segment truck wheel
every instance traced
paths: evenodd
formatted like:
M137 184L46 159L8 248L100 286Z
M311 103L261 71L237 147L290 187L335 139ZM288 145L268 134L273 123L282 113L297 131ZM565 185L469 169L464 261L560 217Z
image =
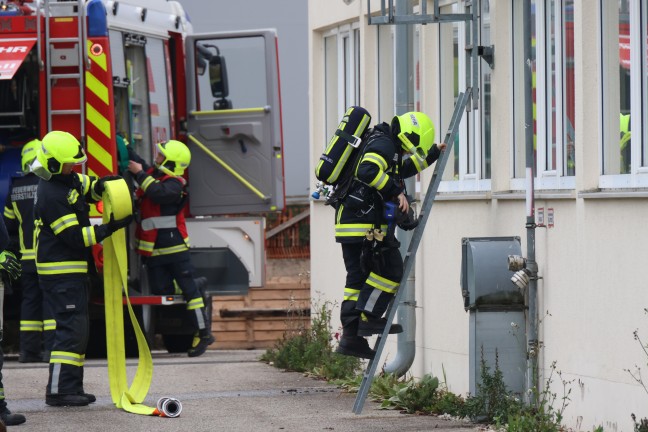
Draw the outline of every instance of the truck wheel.
M191 346L193 338L193 334L163 334L162 337L164 344L166 348L169 353L180 353L187 352Z

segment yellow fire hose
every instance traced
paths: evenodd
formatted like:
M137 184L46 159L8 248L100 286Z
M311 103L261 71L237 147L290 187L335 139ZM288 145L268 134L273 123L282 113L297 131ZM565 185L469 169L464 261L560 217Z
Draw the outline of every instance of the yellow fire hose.
M127 273L128 269L126 235L124 229L120 229L104 240L103 245L104 267L104 290L108 372L112 401L119 408L131 413L145 415L157 415L165 417L178 417L182 409L182 404L177 399L165 397L160 399L156 408L142 404L147 395L151 384L153 373L152 357L147 342L134 313L128 296ZM103 222L108 222L113 214L115 220L120 220L132 214L132 206L129 188L123 179L105 182ZM122 292L125 297L132 325L135 332L139 354L138 366L131 385L129 387L126 369Z

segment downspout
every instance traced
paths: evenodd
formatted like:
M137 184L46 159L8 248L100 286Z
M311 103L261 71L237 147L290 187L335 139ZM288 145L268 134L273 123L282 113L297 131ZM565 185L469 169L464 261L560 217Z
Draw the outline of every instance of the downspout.
M532 38L531 31L531 0L524 0L523 9L523 31L525 68L524 73L525 109L526 172L526 214L527 248L526 267L529 275L528 304L527 362L526 392L529 403L534 406L536 402L537 384L538 333L537 326L537 279L538 267L535 259L535 230L534 205L534 188L535 168L533 139L534 135L534 124L532 104L532 71L533 65L531 57Z
M408 371L413 362L415 354L416 321L415 310L416 305L415 294L415 261L413 261L412 269L405 282L399 289L404 290L401 296L401 302L398 306L397 313L397 322L403 326L403 332L397 335L397 351L396 356L392 361L385 365L384 371L401 377ZM395 74L394 78L395 86L395 112L397 116L413 110L413 73L412 66L413 26L409 24L395 25ZM413 234L412 231L404 231L399 228L396 233L401 244L400 249L401 254L404 258ZM413 14L413 8L411 0L396 0L395 7L396 15L403 16ZM408 193L413 195L415 191L415 182L413 177L405 180L405 185ZM409 258L414 260L414 256Z

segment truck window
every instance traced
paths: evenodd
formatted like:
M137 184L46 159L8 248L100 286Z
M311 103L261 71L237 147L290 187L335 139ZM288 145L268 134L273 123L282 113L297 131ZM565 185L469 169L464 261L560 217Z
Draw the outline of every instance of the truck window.
M196 42L196 58L198 63L196 70L198 111L206 111L231 108L238 109L263 107L269 104L266 85L265 42L264 37L252 36L243 38L221 39L203 39ZM228 91L224 95L216 78L219 69L222 77L226 77Z

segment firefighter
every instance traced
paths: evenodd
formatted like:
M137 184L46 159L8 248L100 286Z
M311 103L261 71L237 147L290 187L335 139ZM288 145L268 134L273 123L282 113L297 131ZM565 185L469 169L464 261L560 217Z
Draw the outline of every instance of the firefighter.
M38 282L35 260L35 253L33 245L34 221L33 213L35 196L39 178L31 172L30 167L36 156L41 144L40 139L34 139L24 145L21 152L21 160L22 176L12 178L12 182L4 211L4 216L9 234L18 238L22 269L20 284L22 288L22 298L20 316L19 360L23 363L48 361L54 334L55 322L46 311L41 288Z
M413 229L417 223L410 206L403 180L421 171L437 160L446 144L434 145L434 124L424 113L410 112L393 118L391 125L384 122L374 127L366 138L366 145L354 170L354 180L346 196L336 208L336 241L341 244L343 258L347 274L340 317L343 329L337 352L341 354L371 359L375 354L364 337L382 333L387 321L382 317L399 286L403 271L403 262L394 233L396 223L404 229ZM402 329L401 325L395 324L390 327L390 333L400 333ZM393 215L399 219L392 224L390 215L396 208L398 213Z
M173 292L175 284L180 288L187 303L190 318L196 332L187 356L194 357L202 355L215 340L212 334L202 294L193 277L193 270L189 248L189 241L184 214L184 209L188 199L185 180L183 175L191 160L191 152L184 143L174 140L158 143L154 167L148 167L145 161L129 146L130 159L128 170L133 174L139 186L136 192L139 211L139 221L136 232L137 251L142 257L147 269L149 284L154 292L164 294Z
M11 251L5 250L9 243L9 236L3 220L0 218L0 270L8 276L12 280L16 280L20 277L21 269L20 263L15 255ZM0 418L5 425L9 426L18 425L23 423L27 420L24 415L11 413L7 406L5 398L4 387L2 383L2 369L4 361L4 354L0 344ZM2 340L2 334L3 314L2 301L0 301L0 343ZM0 294L4 297L4 285ZM2 285L3 281L0 281L0 285Z
M38 185L35 205L36 263L39 280L47 304L56 322L56 326L49 363L49 377L46 389L46 404L53 406L84 406L95 401L95 396L84 391L83 384L83 369L88 337L88 271L95 271L90 248L130 223L132 216L119 220L112 219L106 224L92 225L89 219L89 203L100 201L105 188L105 182L120 177L116 176L106 176L99 179L72 171L73 167L86 161L87 157L78 140L72 135L63 131L52 131L43 137L42 145L31 168L41 178Z

